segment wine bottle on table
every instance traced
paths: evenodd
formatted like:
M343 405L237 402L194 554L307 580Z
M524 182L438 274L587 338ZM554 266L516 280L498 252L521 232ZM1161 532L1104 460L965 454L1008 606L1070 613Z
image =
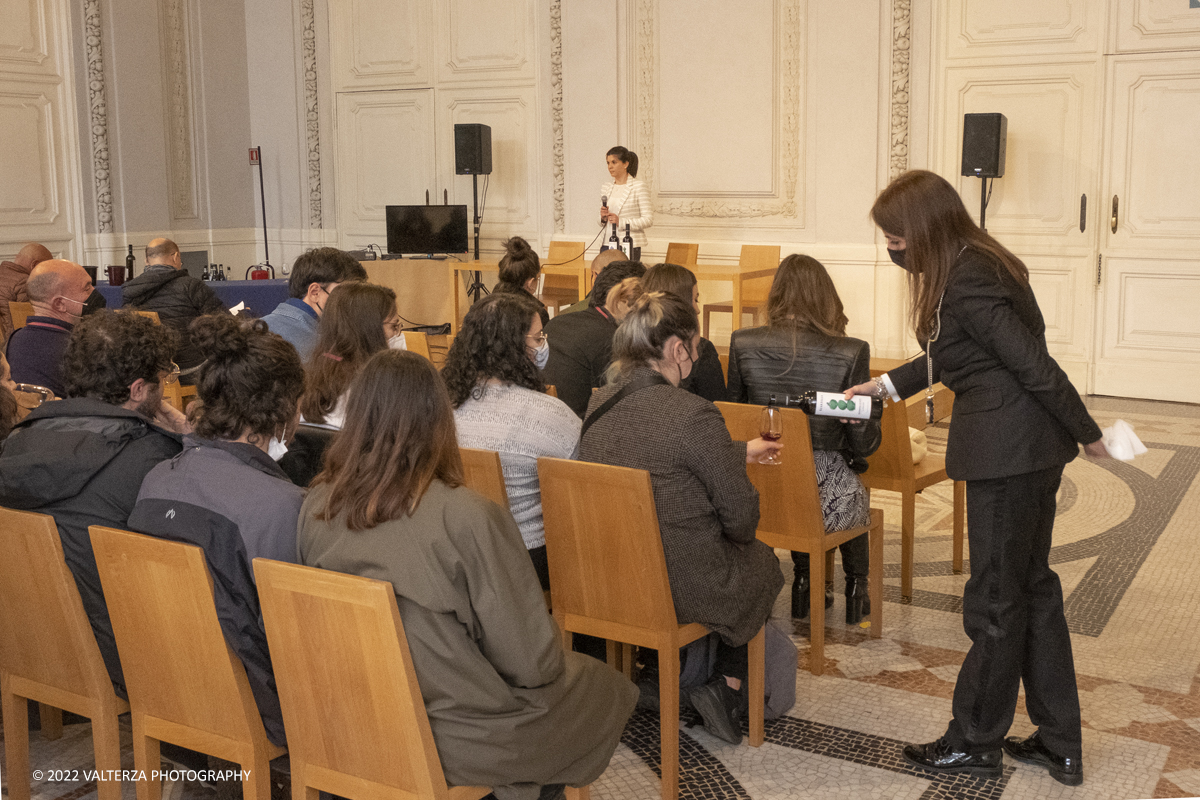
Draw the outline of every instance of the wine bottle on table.
M129 244L128 247L128 253L125 260L126 266L126 276L127 280L132 280L134 276L134 272L135 258L133 252L133 245Z
M621 251L622 247L617 234L617 223L613 222L612 225L612 232L608 244L609 249Z
M882 414L882 400L865 396L856 396L848 400L840 393L822 392L810 390L796 395L771 395L771 404L800 409L808 415L864 420L870 419L879 420Z
M630 224L626 222L625 231L625 235L623 239L624 249L626 255L631 258L633 253L633 241L631 237Z

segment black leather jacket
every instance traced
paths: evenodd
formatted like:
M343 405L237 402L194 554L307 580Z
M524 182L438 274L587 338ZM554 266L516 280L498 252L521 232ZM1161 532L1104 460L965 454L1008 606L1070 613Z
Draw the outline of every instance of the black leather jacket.
M731 401L766 405L771 395L796 394L808 390L838 392L869 380L869 345L864 341L849 337L833 337L811 331L780 327L765 326L734 331L731 340L728 375L728 396ZM852 468L859 472L865 470L865 458L875 452L881 441L880 421L870 421L853 425L829 418L811 417L810 422L813 450L842 451Z

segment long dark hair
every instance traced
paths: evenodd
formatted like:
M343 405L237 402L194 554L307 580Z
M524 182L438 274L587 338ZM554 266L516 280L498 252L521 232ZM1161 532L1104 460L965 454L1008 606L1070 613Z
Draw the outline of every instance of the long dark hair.
M691 306L693 302L693 288L698 283L695 274L688 268L678 265L667 263L661 263L647 269L642 279L642 287L645 292L664 292L674 295Z
M193 340L208 356L200 370L197 386L198 402L190 404L188 414L197 435L203 438L233 440L248 432L251 443L256 444L282 434L294 417L305 383L305 374L302 363L294 347L276 334L270 332L263 320L243 321L227 315L210 315L197 318L190 327Z
M469 398L481 399L486 392L486 380L493 379L541 392L546 390L538 370L527 354L526 338L533 318L541 311L533 300L514 292L489 295L472 307L465 316L461 329L451 345L442 373L452 405L457 409Z
M463 485L463 473L452 410L444 384L430 361L411 352L387 350L374 355L351 383L345 425L327 451L324 470L313 479L312 486L327 484L329 488L324 506L316 511L316 519L331 520L345 511L347 527L353 531L365 530L415 512L425 492L435 478L452 487Z
M616 156L621 161L627 165L627 171L630 177L636 177L638 170L638 157L636 153L622 146L616 146L607 151L606 156Z
M937 307L944 292L951 269L964 246L969 246L988 254L1020 284L1028 284L1028 270L1018 258L974 223L953 186L940 176L926 170L913 170L900 175L879 195L870 212L873 221L887 234L906 239L905 263L909 273L910 319L916 338L926 342L933 331Z
M340 285L331 292L318 328L318 339L307 366L307 387L300 407L307 422L324 423L325 415L333 411L339 397L345 392L354 376L372 355L388 347L383 328L383 322L397 310L395 292L390 288L363 282L353 282Z
M773 280L766 303L768 325L810 330L831 336L844 336L848 319L844 312L844 308L833 282L824 266L814 258L800 254L792 254L783 259Z

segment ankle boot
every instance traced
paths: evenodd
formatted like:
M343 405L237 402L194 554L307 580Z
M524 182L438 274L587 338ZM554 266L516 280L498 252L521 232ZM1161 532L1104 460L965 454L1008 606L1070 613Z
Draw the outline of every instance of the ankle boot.
M867 577L847 576L845 592L846 602L846 624L851 625L858 624L865 616L869 615L871 610L867 587Z
M795 577L792 587L791 606L793 619L804 619L809 616L811 603L810 580L808 575ZM831 584L826 583L825 608L828 609L832 607L834 600Z

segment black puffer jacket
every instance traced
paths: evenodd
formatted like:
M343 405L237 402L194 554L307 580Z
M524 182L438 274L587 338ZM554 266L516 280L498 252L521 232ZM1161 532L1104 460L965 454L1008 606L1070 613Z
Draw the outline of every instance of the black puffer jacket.
M223 303L205 283L168 265L150 265L140 276L124 284L122 291L124 305L132 308L157 312L161 322L177 331L180 342L174 360L184 372L199 366L206 357L193 343L188 330L190 323L199 316L216 312L227 312ZM185 383L195 383L184 375Z
M0 446L0 505L14 509L49 514L56 520L66 562L73 575L107 669L118 694L126 696L120 662L88 532L90 524L126 529L144 478L155 465L180 453L181 437L154 426L136 412L90 398L71 398L44 404L30 413Z
M870 379L869 345L864 341L849 337L834 337L810 331L767 326L734 331L731 340L728 379L729 400L766 405L771 394L797 394L808 390L839 392ZM814 450L842 451L853 470L865 471L865 458L875 452L881 442L881 428L878 420L851 425L832 418L813 417L809 419Z

